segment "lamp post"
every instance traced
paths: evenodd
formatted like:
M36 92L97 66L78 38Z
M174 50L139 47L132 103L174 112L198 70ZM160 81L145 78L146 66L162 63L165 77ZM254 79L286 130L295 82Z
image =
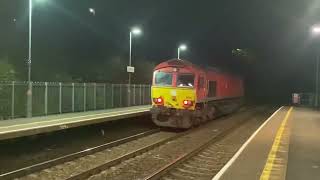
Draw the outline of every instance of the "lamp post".
M27 99L27 117L32 117L32 87L31 76L31 72L32 54L32 17L33 1L31 0L29 0L29 37L28 54L28 61L27 59L28 67L28 82Z
M130 101L131 99L131 89L130 91L131 85L131 74L134 73L134 67L132 67L132 42L133 36L141 35L142 31L140 28L136 27L135 27L131 29L129 35L129 64L127 68L128 76L128 104L130 107L131 103Z
M27 61L28 67L28 82L27 99L27 117L32 117L32 87L31 74L32 56L32 20L33 4L33 0L29 0L29 32L28 49L28 57ZM47 0L36 0L36 2L42 2Z
M187 50L187 46L185 44L181 44L178 48L178 59L180 59L180 51L184 51Z
M315 91L315 107L318 107L319 105L319 55L317 52L316 59L316 71L315 76L316 74ZM317 36L319 36L320 34L320 27L318 24L317 26L313 26L312 29L312 35Z

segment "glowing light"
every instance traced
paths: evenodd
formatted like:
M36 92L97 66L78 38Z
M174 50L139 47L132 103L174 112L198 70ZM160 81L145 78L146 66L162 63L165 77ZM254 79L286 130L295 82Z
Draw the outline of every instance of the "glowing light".
M162 97L158 97L160 98L154 98L154 102L157 104L163 104L163 100Z
M96 12L94 8L89 8L89 12L94 15L96 14Z
M133 32L131 33L135 35L139 35L143 32L142 31L140 28L136 27L133 27L135 28L132 28L131 32Z
M183 51L187 50L187 46L184 44L183 44L179 46L179 49Z
M319 34L320 32L320 27L318 26L316 26L312 28L312 32L315 34Z
M184 100L183 103L185 106L192 106L193 104L194 103L190 100Z

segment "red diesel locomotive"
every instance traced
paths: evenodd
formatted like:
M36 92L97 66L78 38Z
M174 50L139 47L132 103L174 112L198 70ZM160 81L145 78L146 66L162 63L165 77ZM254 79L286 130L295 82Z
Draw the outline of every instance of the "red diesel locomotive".
M240 77L211 68L201 68L187 61L178 59L174 59L161 63L155 67L153 76L152 95L152 104L153 106L151 110L153 122L159 126L179 128L190 128L215 117L217 115L230 113L236 109L241 105L243 95L244 95L243 81Z

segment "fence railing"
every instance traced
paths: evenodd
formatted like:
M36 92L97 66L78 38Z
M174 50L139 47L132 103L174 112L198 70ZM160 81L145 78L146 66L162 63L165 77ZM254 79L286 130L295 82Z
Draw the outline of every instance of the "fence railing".
M316 106L316 95L313 93L295 93L293 94L292 95L292 103L295 105L310 107L312 107Z
M107 109L140 105L146 105L151 103L150 96L150 85L133 84L129 86L128 84L112 84L90 83L64 83L42 82L32 82L32 116L43 116L52 114L56 114L72 112L82 112L86 111ZM0 119L11 119L15 118L26 117L27 111L27 96L28 82L0 82Z

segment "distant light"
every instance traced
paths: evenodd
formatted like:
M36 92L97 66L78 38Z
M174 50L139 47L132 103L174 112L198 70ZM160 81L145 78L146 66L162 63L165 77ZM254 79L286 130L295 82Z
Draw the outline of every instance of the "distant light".
M13 22L16 22L18 20L15 18L14 17Z
M312 33L317 34L319 34L320 32L320 27L318 26L316 26L312 28Z
M183 44L179 46L179 49L183 51L187 50L187 46L184 44Z
M237 51L241 51L241 49L236 49Z
M136 27L132 28L131 32L135 35L140 35L142 32L140 28Z
M94 16L96 13L96 12L94 8L89 8L89 12L93 14Z

